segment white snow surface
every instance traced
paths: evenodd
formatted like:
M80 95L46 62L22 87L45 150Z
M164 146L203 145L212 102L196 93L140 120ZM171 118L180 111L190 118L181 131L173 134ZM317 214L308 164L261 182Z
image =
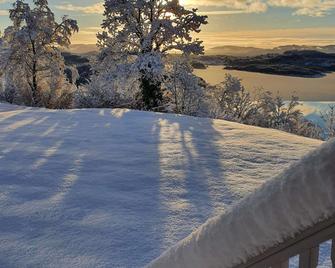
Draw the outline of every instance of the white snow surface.
M257 128L224 121L136 111L99 109L87 110L53 111L0 104L0 267L143 267L179 241L187 236L210 217L229 211L231 206L309 152L320 146L321 142L284 133L279 131ZM254 224L264 219L252 217L256 207L240 217ZM185 250L176 260L185 261L184 256L194 256L185 243ZM239 240L242 234L232 234L219 235L227 239ZM221 251L225 257L227 252L235 252L236 245ZM297 198L289 202L298 205L301 199ZM207 235L198 237L206 243ZM213 220L209 226L215 225L220 220ZM249 246L255 243L251 234ZM274 213L270 216L277 220L278 215ZM300 192L293 187L292 192ZM206 234L206 226L201 233ZM284 201L283 207L290 203ZM264 244L270 238L265 237ZM229 258L225 262L234 261Z
M335 216L335 139L302 159L299 163L294 164L280 175L257 190L227 212L210 220L187 238L168 251L150 265L151 268L164 268L177 267L190 268L215 267L230 268L240 264L274 246L296 235L317 223Z

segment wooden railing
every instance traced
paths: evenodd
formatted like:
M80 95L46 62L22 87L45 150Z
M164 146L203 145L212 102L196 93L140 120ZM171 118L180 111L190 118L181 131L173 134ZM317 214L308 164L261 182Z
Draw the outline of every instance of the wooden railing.
M275 247L268 250L264 253L256 257L251 259L245 264L240 265L234 268L288 268L290 258L297 256L299 256L299 268L315 268L318 266L319 254L319 248L321 244L327 241L332 241L331 252L332 267L335 268L335 216L332 219L322 222L291 239Z

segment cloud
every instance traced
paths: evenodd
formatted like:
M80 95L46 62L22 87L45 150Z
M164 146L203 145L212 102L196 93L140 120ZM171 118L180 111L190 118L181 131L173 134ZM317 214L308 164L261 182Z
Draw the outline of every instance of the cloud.
M223 13L228 12L225 14L249 13L262 13L267 11L269 7L281 7L293 9L293 15L299 15L319 17L328 15L335 7L335 0L182 0L189 5L201 7L210 7L225 8L232 9L231 11L222 11Z
M207 12L208 15L223 15L249 13L263 13L267 11L269 7L281 7L293 9L293 15L299 15L319 17L328 15L335 7L335 0L180 0L184 5L200 7L203 9L207 10L211 10ZM66 3L56 6L57 9L65 11L80 12L87 14L102 14L104 10L103 1L95 4L86 6L75 5L70 3Z
M1 10L0 8L0 16L8 16L9 15L8 10Z
M271 5L277 7L285 7L295 9L294 15L301 15L319 17L323 16L328 15L331 10L335 9L335 0L269 0L269 5Z
M240 14L251 13L250 11L246 10L216 10L218 11L213 10L211 11L199 11L198 13L202 15L231 15Z
M182 0L180 1L189 5L196 6L205 6L224 7L232 9L230 10L219 10L215 11L207 12L207 14L230 14L253 13L259 13L267 11L267 5L260 0L226 0ZM102 14L104 10L103 3L104 2L100 2L95 4L86 6L75 5L70 3L65 3L60 5L56 5L57 9L65 11L78 12L82 12L88 14Z
M201 7L209 7L226 8L230 10L216 11L218 12L222 12L218 14L227 14L250 13L261 13L266 12L268 7L264 1L262 0L183 0L180 2L184 2L189 5Z
M335 37L333 33L333 28L325 27L319 28L274 29L249 31L236 31L214 32L202 32L196 36L204 41L207 50L214 47L225 46L248 46L264 48L271 48L279 46L290 45L294 44L299 45L306 45L311 46L316 44L321 46L326 45L334 44L335 40Z
M56 8L60 10L66 11L79 12L77 11L82 12L86 14L102 14L104 11L103 1L95 4L87 6L79 6L68 3L63 4L61 5L57 5Z

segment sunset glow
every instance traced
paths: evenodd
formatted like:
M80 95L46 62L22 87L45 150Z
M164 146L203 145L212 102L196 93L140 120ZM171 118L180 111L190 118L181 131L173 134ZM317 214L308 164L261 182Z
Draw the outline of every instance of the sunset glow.
M204 40L205 47L208 49L219 46L231 45L242 46L272 47L282 45L294 44L303 45L326 45L335 43L335 1L308 0L304 1L292 0L293 1L264 0L236 1L232 0L180 0L180 3L188 8L199 8L200 13L209 16L208 20L209 24L202 28L202 32L196 36ZM58 17L67 14L77 19L80 27L80 32L73 37L73 43L78 44L96 44L96 33L101 30L100 26L103 16L103 2L100 0L71 0L64 2L56 0L49 0L51 6ZM8 12L8 8L10 8L11 0L0 1L0 29L2 32L4 28L9 25Z

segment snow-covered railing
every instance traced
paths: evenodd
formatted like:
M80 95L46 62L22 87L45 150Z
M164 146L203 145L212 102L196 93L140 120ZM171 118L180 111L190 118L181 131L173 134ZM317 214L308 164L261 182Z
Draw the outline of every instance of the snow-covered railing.
M183 240L149 265L150 268L219 268L278 268L288 267L289 258L296 255L300 255L300 268L306 268L315 267L318 257L318 246L323 242L334 238L335 210L335 139L305 157L242 201L224 214L210 220L187 238ZM334 244L332 257L334 258Z
M299 268L317 268L319 261L319 248L322 243L328 241L332 241L331 252L330 251L331 256L332 266L335 268L335 217L330 218L332 219L320 223L305 231L293 238L275 247L268 250L264 253L254 258L251 258L247 263L234 267L238 268L289 268L289 261L291 257L299 256Z

